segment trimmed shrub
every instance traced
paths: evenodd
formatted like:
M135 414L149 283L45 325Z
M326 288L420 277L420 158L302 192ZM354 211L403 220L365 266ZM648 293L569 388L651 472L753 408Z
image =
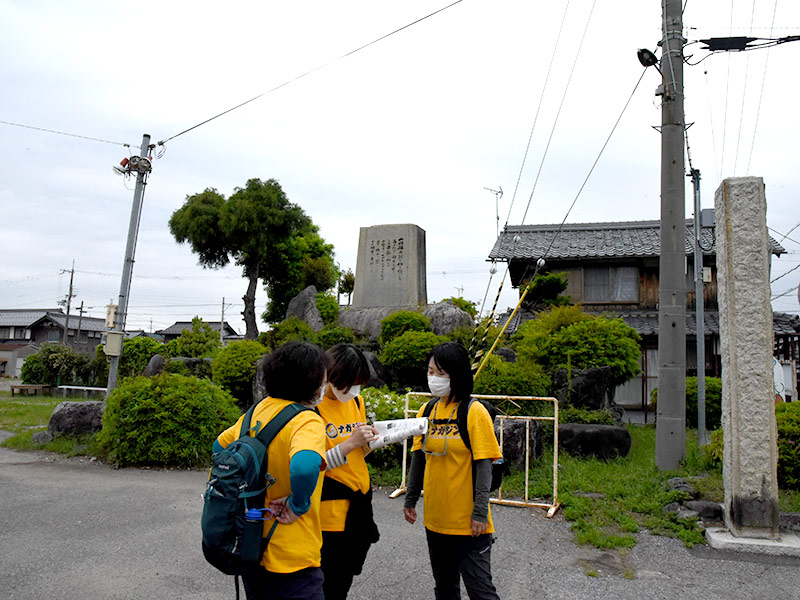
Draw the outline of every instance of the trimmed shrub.
M227 347L221 350L212 363L212 378L213 382L225 389L236 398L238 406L243 409L253 404L252 387L255 374L256 363L260 357L267 353L267 349L259 342L251 340L231 342Z
M339 308L338 300L332 295L326 292L321 292L316 294L315 299L316 306L325 325L329 325L334 323L338 320Z
M528 396L548 396L551 382L549 377L540 366L529 363L509 363L496 356L491 355L475 381L474 386L474 394Z
M380 358L381 362L392 370L396 386L400 389L407 387L420 389L426 387L427 369L426 361L433 347L447 340L442 336L438 336L431 332L407 331L385 346Z
M351 328L335 325L326 325L317 334L319 345L326 350L340 343L354 343L357 337Z
M778 436L778 459L777 472L779 487L783 489L800 490L800 403L780 403L775 407Z
M110 394L103 417L103 428L97 435L98 447L107 459L121 466L138 465L158 465L188 467L206 466L210 462L212 444L221 431L234 422L241 413L229 393L207 380L165 373L152 378L138 377L128 379Z
M219 332L213 329L199 317L192 318L192 328L183 330L180 336L175 341L174 353L170 356L197 358L209 357L213 358L222 346Z
M258 338L258 341L270 350L274 350L286 343L292 341L304 341L314 343L318 343L318 336L306 322L294 316L291 316L272 327L269 331L261 333Z
M152 357L157 354L161 353L164 345L154 339L146 337L138 337L124 341L120 358L118 374L120 380L124 378L141 375Z
M566 423L589 424L614 425L618 425L610 411L604 410L593 410L571 407L567 407L559 411L559 423Z
M431 332L430 320L420 313L409 311L399 311L384 318L381 322L381 332L379 336L379 343L383 346L387 345L407 331L424 332Z
M458 308L469 314L473 318L476 316L477 312L476 304L462 297L449 297L451 298L444 299L443 302L449 302Z
M720 378L710 377L705 377L705 418L707 430L714 430L721 427L721 415L722 411L721 402L721 392L722 386ZM686 415L687 425L693 428L697 428L698 424L697 401L697 377L686 377Z
M21 380L27 384L43 384L52 386L77 383L84 385L90 383L93 377L90 367L92 359L68 346L61 344L45 343L38 353L28 356L21 367Z

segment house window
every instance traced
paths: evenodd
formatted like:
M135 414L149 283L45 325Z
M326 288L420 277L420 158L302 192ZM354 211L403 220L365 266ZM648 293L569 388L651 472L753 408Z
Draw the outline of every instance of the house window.
M638 302L638 267L594 267L592 268L584 268L584 278L583 301L588 302Z
M0 339L7 339L9 338L10 328L8 327L0 327Z
M52 329L48 331L48 342L54 342L56 343L60 341L60 333L58 329Z
M15 339L26 339L26 329L24 328L19 327L15 328Z

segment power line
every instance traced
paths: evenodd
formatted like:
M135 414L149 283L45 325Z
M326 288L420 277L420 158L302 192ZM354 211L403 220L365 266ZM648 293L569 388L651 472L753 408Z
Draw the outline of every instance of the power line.
M762 81L754 126L753 130L753 134L746 172L749 173L754 149L760 114L760 112L766 80L767 69L770 56L770 52L768 48L763 70ZM772 21L770 29L770 36L772 35L777 9L777 0L774 1Z
M120 145L126 147L130 147L130 144L126 143L116 142L103 139L49 129L0 120L0 123L12 126L34 130L54 134L78 138L90 141L93 141L115 145Z
M773 283L778 280L792 272L800 268L800 264L798 264L784 273L769 282Z
M169 141L242 107L264 96L280 89L292 83L326 67L336 62L352 55L391 36L415 25L463 1L461 0L456 0L450 4L378 38L326 63L322 64L275 87L199 123L165 139L156 144L162 146Z
M800 288L800 285L797 285L785 291L780 294L771 297L771 301L773 301L777 299L787 295L792 292Z

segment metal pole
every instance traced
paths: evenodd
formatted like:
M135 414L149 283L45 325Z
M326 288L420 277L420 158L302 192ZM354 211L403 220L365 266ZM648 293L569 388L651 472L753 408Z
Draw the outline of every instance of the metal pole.
M137 240L142 207L143 196L148 170L141 167L137 173L137 178L135 187L124 262L115 322L113 330L124 334L136 244ZM116 386L120 356L111 356L106 398ZM140 158L147 159L149 151L150 138L149 134L144 134L140 150Z
M65 317L64 344L69 346L69 340L68 336L70 315L71 305L71 299L73 296L74 265L74 264L74 259L72 264L69 288L66 305L66 319Z
M661 151L661 237L659 287L659 362L658 381L659 393L656 440L656 466L662 470L676 469L685 454L685 379L686 359L685 336L686 300L685 279L686 243L684 152L683 44L682 29L681 0L663 0L663 30L661 72L664 78L662 102Z
M224 324L225 304L225 300L223 296L222 301L221 310L220 333L220 344L224 347L224 334L223 330Z
M696 169L691 169L691 175L693 184L694 200L694 272L696 315L697 392L698 446L704 446L708 444L705 415L705 351L704 328L704 305L703 258L701 242L701 212L700 189L700 172Z

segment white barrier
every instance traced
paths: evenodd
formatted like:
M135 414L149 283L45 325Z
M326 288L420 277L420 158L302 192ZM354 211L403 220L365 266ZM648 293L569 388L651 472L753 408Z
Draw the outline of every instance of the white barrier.
M553 403L554 413L552 417L542 416L521 416L502 414L498 414L497 418L500 422L500 447L503 448L504 424L505 420L521 420L526 422L525 470L525 487L524 500L509 500L503 498L502 484L499 489L497 497L490 499L491 503L522 507L538 507L547 509L547 516L552 517L558 509L560 505L558 501L558 430L559 408L558 401L551 397L538 397L487 395L473 394L474 398L491 400L500 413L500 409L495 402L500 401L509 401L516 407L522 409L518 401L540 401ZM551 503L529 500L530 443L530 421L553 421L553 490ZM390 494L390 498L395 498L406 492L407 476L408 440L403 440L403 449L402 470L400 486ZM409 409L409 400L411 396L424 397L432 397L431 393L413 392L408 392L405 398L404 414L406 418L417 416L417 409Z

